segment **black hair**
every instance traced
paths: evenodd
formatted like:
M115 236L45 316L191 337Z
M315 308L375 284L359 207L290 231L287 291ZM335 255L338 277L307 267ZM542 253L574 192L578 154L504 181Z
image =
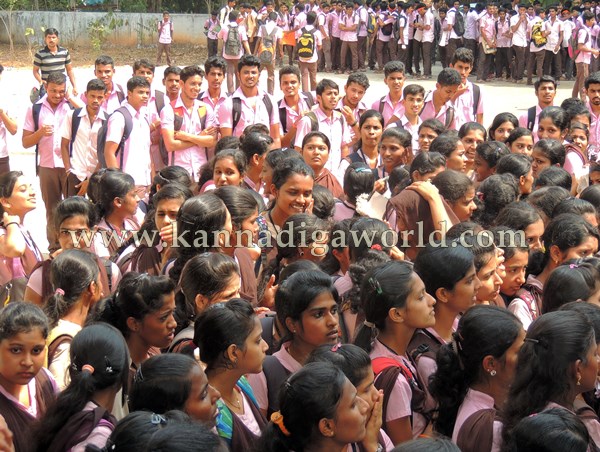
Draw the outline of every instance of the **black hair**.
M474 185L470 178L463 173L457 171L446 169L438 174L431 182L437 187L441 196L451 204L453 204L462 199L464 199L469 189L473 189Z
M600 214L600 186L592 185L587 187L583 190L579 196L579 199L587 201L593 205Z
M355 206L356 200L361 194L369 194L374 190L375 177L374 173L368 165L362 162L352 162L345 171L343 182L344 192L346 196L346 200Z
M338 367L355 387L359 386L362 381L372 372L370 356L361 348L352 344L340 344L333 347L330 345L322 345L313 350L305 364L313 362L328 362Z
M338 301L338 293L330 277L319 269L318 271L301 271L297 272L292 275L280 285L275 295L275 306L278 320L283 327L281 343L291 340L294 334L286 327L286 319L289 318L296 321L300 321L303 312L307 310L316 297L324 293L329 293L336 302Z
M305 451L314 439L320 419L332 419L336 417L336 413L347 379L342 371L331 363L321 362L314 362L304 366L289 377L286 383L282 385L279 395L280 414L283 418L284 427L289 435L284 434L279 426L271 422L266 427L259 441L257 450L268 452L283 452L291 450L299 452Z
M265 154L273 143L273 139L268 135L263 134L255 132L244 134L244 137L240 144L240 149L245 155L248 162L251 160L254 155L258 155L259 157Z
M217 162L221 160L228 159L232 160L242 178L246 174L247 170L248 163L245 153L238 149L225 149L216 153L216 155L212 158L210 163L211 169L213 173Z
M46 79L46 84L49 85L49 84L62 85L66 84L66 76L64 73L60 72L51 72Z
M87 251L74 248L62 251L52 262L50 268L50 275L52 286L55 290L49 298L45 301L44 310L49 320L50 329L56 327L60 319L70 312L77 303L82 295L88 288L92 282L98 282L99 269L97 259L94 255Z
M443 155L447 158L456 150L457 145L460 140L456 131L446 131L434 139L431 144L429 150L431 152L438 152Z
M152 452L188 452L193 450L195 452L214 452L227 449L221 442L220 438L212 431L208 427L201 424L173 423L157 431L151 436L147 444L147 451Z
M160 414L173 410L183 410L190 395L192 384L192 372L199 364L194 358L180 353L166 353L151 357L142 363L134 378L129 397L130 411L146 410Z
M438 415L434 423L435 431L451 438L459 408L463 401L470 387L486 379L482 363L484 358L490 355L503 361L506 352L516 340L523 329L522 325L515 315L505 309L494 306L473 306L460 318L457 330L452 335L452 342L442 346L437 354L436 361L437 369L431 378L429 385L430 392L438 404Z
M101 323L84 327L70 342L70 365L68 369L70 380L68 385L48 408L43 418L39 420L34 428L33 435L38 451L45 451L55 440L62 441L60 437L62 429L69 426L69 422L73 416L82 411L87 403L92 401L97 392L110 388L121 388L126 395L129 371L129 353L127 345L123 337L114 327ZM86 439L85 435L89 435L89 431L77 430L77 435L67 441L67 450Z
M421 94L424 98L425 92L425 90L423 86L416 84L409 84L403 87L403 98L407 99L405 98L408 96L415 96Z
M586 363L589 349L596 346L594 331L589 321L581 313L570 311L548 313L539 317L529 326L524 343L518 354L516 371L503 412L503 442L508 443L518 422L532 414L541 412L549 402L562 400L573 388L573 363L578 360Z
M300 83L301 79L301 75L300 71L298 67L293 65L286 65L279 69L279 80L280 84L284 75L295 75Z
M272 183L278 190L286 183L289 178L296 174L299 174L304 176L308 176L314 179L314 171L302 159L290 158L282 161L273 168ZM274 152L270 152L269 155L273 153Z
M544 83L552 83L555 89L557 88L557 84L556 80L552 77L548 75L542 75L534 84L534 89L536 93L541 85Z
M507 444L503 445L503 452L558 451L585 452L589 450L593 441L583 421L576 415L567 409L559 408L551 408L538 413L534 416L527 416L521 419L515 426Z
M72 196L74 197L69 197L59 202L54 211L54 225L56 230L59 231L61 224L66 220L77 216L81 216L85 218L88 227L91 228L96 225L97 221L96 211L93 204L87 199L81 196Z
M529 129L522 127L516 127L510 134L507 139L505 143L508 147L511 147L512 143L524 136L528 136L533 137L533 133Z
M242 69L242 68L246 66L260 68L261 64L259 58L255 56L250 54L244 54L240 59L237 65L237 69L239 73Z
M19 177L23 176L23 173L20 171L10 171L0 175L0 198L10 198L12 195L17 181ZM6 211L3 206L0 202L0 216Z
M346 84L348 87L351 83L355 83L359 85L366 90L367 89L368 89L370 85L368 77L364 73L360 72L356 72L349 75Z
M305 145L309 142L308 141L315 137L316 137L320 138L326 145L329 153L331 150L331 144L329 138L323 132L317 131L311 131L304 136L301 147L303 149Z
M148 80L146 78L139 76L133 76L128 80L127 85L127 90L128 92L132 92L137 88L150 88L150 84Z
M526 228L535 223L542 220L541 216L533 206L523 201L509 203L502 209L494 220L494 224L498 226L501 225L517 231L524 231Z
M229 346L234 344L243 350L247 339L254 329L256 315L251 304L245 300L239 298L235 298L223 303L219 303L208 308L199 314L194 326L194 343L199 349L201 361L207 364L207 370L213 370L220 367L228 368L231 364L226 356L226 352Z
M459 86L462 80L460 74L455 69L449 68L445 68L438 74L437 79L437 83L441 86Z
M570 197L560 202L555 208L553 212L553 216L557 216L564 213L570 213L577 214L581 216L592 215L596 217L598 213L595 207L590 202L574 197Z
M442 124L439 120L432 118L423 121L421 125L419 127L418 132L420 133L423 128L428 128L435 132L438 136L443 133L444 133L446 129L443 123Z
M402 261L392 261L377 268L370 270L365 276L360 288L361 304L365 314L365 319L373 325L372 327L362 324L353 343L369 353L372 349L373 330L385 331L386 327L386 321L392 308L402 308L406 306L407 300L414 286L414 276L415 271L412 264Z
M550 118L555 126L559 128L561 132L566 131L569 127L569 118L567 112L561 108L553 106L548 106L550 107L545 107L539 115L539 121L546 118Z
M473 220L485 227L489 227L494 221L499 212L507 205L517 200L519 195L519 188L514 176L510 174L495 174L485 179L480 185L475 200L478 209L473 213Z
M206 74L208 74L212 68L216 68L221 70L225 75L227 71L227 64L225 60L220 56L212 56L207 59L204 64L204 69Z
M472 66L474 65L474 56L472 50L468 49L464 47L461 47L456 50L452 56L451 64L454 66L457 62L461 62L469 64Z
M426 174L431 173L435 171L441 167L445 167L446 163L446 159L445 156L437 152L419 152L414 158L410 165L409 172L411 176L416 171L422 176Z
M518 181L520 177L526 177L532 169L532 160L529 156L522 154L511 154L501 157L496 166L496 174L506 174L504 173L512 174Z
M501 158L510 154L510 150L504 143L497 141L489 141L479 144L476 148L476 153L486 162L490 169L495 168L498 162Z
M412 150L412 135L406 130L402 128L397 127L393 127L385 130L382 134L379 146L380 147L384 139L391 138L396 140L400 146L404 147L408 150Z
M420 438L404 442L394 448L391 452L460 452L458 446L449 439L441 437L420 437Z
M140 60L135 60L133 66L133 71L134 73L138 70L142 68L147 68L151 70L154 75L155 69L155 65L147 59L138 59Z
M561 167L564 165L566 153L565 149L563 145L560 141L552 139L543 139L534 144L533 150L537 150L543 154L546 158L550 160L550 165L560 165Z
M164 71L163 74L163 79L165 79L169 76L167 75L173 74L179 76L181 72L181 68L180 68L177 66L167 66Z
M259 212L258 204L248 189L236 186L223 186L214 190L213 193L221 199L225 205L231 216L231 222L236 229L241 231L242 227L242 223L256 212Z
M567 261L552 271L544 285L544 290L542 298L542 314L558 310L561 306L569 302L580 300L586 300L596 291L596 281L600 276L598 272L592 265L576 261Z
M572 177L569 172L563 168L552 166L543 169L538 175L534 184L534 188L555 186L570 190L572 183Z
M346 243L349 250L350 261L355 262L363 256L368 250L380 248L384 252L389 253L393 245L392 240L393 233L388 224L381 220L375 218L365 217L361 217L354 222L350 228L350 235ZM363 240L363 234L368 234L370 240Z
M493 121L489 128L488 137L490 141L495 141L495 133L498 128L503 124L507 122L511 123L515 129L519 127L518 119L515 115L509 112L504 112L497 115L496 116Z
M30 332L34 329L39 329L44 339L48 337L49 328L48 319L41 308L31 303L18 301L13 301L0 310L0 341L11 338L18 334Z
M585 79L584 86L586 90L589 89L590 85L593 84L600 84L600 73L595 72L591 72L588 77Z
M112 57L105 55L100 55L95 61L94 66L107 65L109 65L113 67L114 70L114 61Z
M527 202L536 208L543 216L546 224L551 218L555 207L563 200L571 196L569 191L563 187L557 186L547 186L534 190L527 198Z
M127 194L129 192L135 188L135 182L132 176L119 170L115 170L113 171L107 171L101 176L98 187L98 193L99 198L96 203L96 210L98 218L101 219L112 213L114 209L114 202L115 198L124 198Z
M315 184L313 188L312 196L313 198L313 213L317 218L328 221L332 220L335 209L335 200L331 191L321 185Z
M396 60L392 60L385 64L383 69L384 71L384 78L386 78L392 74L393 73L398 72L404 74L405 72L405 66L403 62Z
M54 35L58 37L59 35L58 29L51 27L44 29L44 36Z
M102 321L114 326L127 338L130 334L130 330L127 324L127 319L131 317L140 321L147 315L162 309L166 297L175 290L175 284L166 276L153 276L132 272L124 274L114 294L101 302L91 320Z
M204 71L200 66L196 65L192 65L183 68L180 74L180 80L185 83L188 79L195 76L199 76L202 78L206 77L205 76L205 72Z
M87 84L86 88L86 92L93 91L101 91L106 92L107 88L103 81L99 79L95 78L96 79L91 79Z
M389 173L389 177L387 183L389 189L392 195L392 197L399 193L407 187L413 182L411 178L411 174L408 169L404 166L396 166ZM417 155L429 154L429 152L422 152Z
M465 122L460 128L458 132L459 138L464 138L469 132L474 131L480 131L483 135L484 142L487 138L487 130L480 123L476 122Z
M339 87L336 82L330 79L325 78L320 80L316 87L316 94L317 96L321 96L323 94L326 89L334 89L339 91Z

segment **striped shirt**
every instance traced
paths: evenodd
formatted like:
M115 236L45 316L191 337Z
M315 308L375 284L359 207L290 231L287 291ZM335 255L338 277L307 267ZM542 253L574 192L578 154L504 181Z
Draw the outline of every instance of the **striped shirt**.
M40 68L42 80L46 80L49 74L53 72L58 72L65 73L66 65L71 64L71 58L68 49L58 46L56 53L52 53L47 46L35 53L33 64Z

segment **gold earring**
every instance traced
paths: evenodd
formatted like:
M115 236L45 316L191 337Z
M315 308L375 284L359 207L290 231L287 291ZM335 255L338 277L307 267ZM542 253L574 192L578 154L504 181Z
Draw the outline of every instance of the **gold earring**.
M581 386L581 375L579 374L578 373L576 385L579 386Z

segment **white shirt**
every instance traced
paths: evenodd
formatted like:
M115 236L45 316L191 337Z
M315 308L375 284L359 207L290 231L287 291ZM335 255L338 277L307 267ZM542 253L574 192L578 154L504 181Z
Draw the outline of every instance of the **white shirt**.
M513 33L512 40L512 45L519 47L527 47L527 21L523 21L519 26ZM510 18L510 26L512 27L516 26L520 19L518 14Z
M557 18L555 18L554 22L547 20L544 25L545 30L550 33L547 37L547 41L546 45L545 50L550 51L556 53L555 50L557 46L561 44L560 39L560 34L562 30L562 22Z
M161 21L158 23L159 37L159 43L164 44L170 44L172 41L172 23L170 20L167 22Z

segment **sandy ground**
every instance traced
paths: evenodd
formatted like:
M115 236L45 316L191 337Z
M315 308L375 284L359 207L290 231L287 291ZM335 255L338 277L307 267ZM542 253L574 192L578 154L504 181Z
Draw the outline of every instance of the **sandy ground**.
M11 169L21 170L34 181L39 197L38 207L26 217L25 222L41 250L48 249L45 234L45 209L39 193L39 185L35 173L33 148L24 150L21 143L22 127L28 106L30 108L29 92L36 83L31 70L27 69L6 67L0 82L0 106L8 110L10 115L18 120L19 129L16 135L8 137L11 160ZM487 83L481 85L485 108L484 125L488 128L497 113L509 111L518 116L525 110L536 103L533 86L504 83ZM368 75L371 85L366 94L364 100L368 105L386 94L386 87L383 81L383 74L376 74L369 71ZM79 89L84 90L88 80L94 76L92 67L77 67L75 72ZM566 98L570 97L573 82L561 82L555 102L557 106ZM131 66L117 66L115 80L124 86L132 73ZM339 84L342 92L347 76L319 73L318 78L331 78ZM427 90L435 89L435 80L419 81L408 78L406 83L419 83ZM157 76L152 87L161 89L164 66L156 69ZM262 72L261 85L266 90L266 72ZM433 68L434 79L441 69L439 64ZM281 96L280 89L276 87L276 99Z

